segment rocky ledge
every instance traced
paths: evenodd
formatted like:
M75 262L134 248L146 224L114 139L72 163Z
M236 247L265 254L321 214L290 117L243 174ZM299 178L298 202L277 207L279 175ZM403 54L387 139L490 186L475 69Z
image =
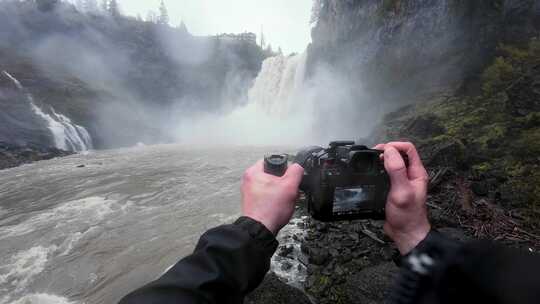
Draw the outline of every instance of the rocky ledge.
M0 143L0 170L10 168L37 161L52 159L53 158L65 156L73 154L74 153L50 147L49 148L41 147L21 147L8 144L4 143Z

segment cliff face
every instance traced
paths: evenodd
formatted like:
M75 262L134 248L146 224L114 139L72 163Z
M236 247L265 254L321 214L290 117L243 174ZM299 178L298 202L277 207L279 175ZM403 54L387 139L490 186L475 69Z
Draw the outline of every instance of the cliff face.
M435 228L459 239L478 238L496 240L507 245L538 251L540 247L538 236L540 229L540 167L538 163L540 146L540 0L476 1L438 0L322 1L319 21L313 31L313 43L309 50L311 77L316 78L320 66L348 79L369 91L372 101L365 102L361 90L349 90L356 93L357 117L381 104L396 109L381 118L367 142L372 144L400 140L415 142L430 177L428 203L431 224ZM389 290L392 274L391 251L384 242L373 243L358 237L356 233L369 229L384 239L382 228L375 221L369 224L350 222L327 225L312 221L308 226L313 237L306 238L303 244L311 260L323 255L323 263L309 264L306 291L320 303L349 303L363 297L378 304L388 297L380 290ZM361 252L366 256L351 258L350 253Z
M540 0L488 0L470 1L448 0L374 0L358 1L322 0L317 23L312 32L313 43L309 50L310 68L321 64L327 65L359 82L363 83L378 96L399 103L430 93L465 85L474 88L474 80L485 66L492 61L495 49L501 43L526 45L531 37L540 30Z

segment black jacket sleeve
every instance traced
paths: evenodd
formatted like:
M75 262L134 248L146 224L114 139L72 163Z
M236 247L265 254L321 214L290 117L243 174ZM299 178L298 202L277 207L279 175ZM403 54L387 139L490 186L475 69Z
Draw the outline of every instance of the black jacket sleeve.
M448 239L433 230L428 236L412 253L402 259L403 266L392 298L391 303L459 303L524 304L539 303L540 295L540 256L530 252L507 248L488 241L479 241L462 244Z
M120 304L127 304L180 303L184 304L199 303L211 304L218 303L242 303L245 296L261 283L270 266L270 260L278 245L274 235L260 223L247 217L241 217L233 225L224 225L207 231L200 239L193 254L184 258L160 278L144 287L133 292L120 301Z

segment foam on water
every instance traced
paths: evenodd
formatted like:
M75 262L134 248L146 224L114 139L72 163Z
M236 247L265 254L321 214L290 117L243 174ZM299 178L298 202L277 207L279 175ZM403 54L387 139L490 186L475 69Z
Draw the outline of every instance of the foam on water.
M90 197L68 202L34 216L16 225L0 227L0 240L10 237L21 236L45 228L50 227L52 223L57 223L54 228L59 228L66 225L75 220L85 222L94 225L98 224L109 214L114 212L118 203L114 200L110 200L100 197ZM119 206L120 210L123 207Z
M17 293L25 290L34 277L43 271L48 260L48 256L56 251L57 247L54 245L47 247L39 246L33 247L27 250L19 252L13 256L9 258L9 262L7 264L0 266L0 287L3 292L7 292L7 287L15 288L13 292Z
M46 294L41 294L35 294L27 295L11 303L12 304L74 304L74 302L70 302L68 299L54 295Z

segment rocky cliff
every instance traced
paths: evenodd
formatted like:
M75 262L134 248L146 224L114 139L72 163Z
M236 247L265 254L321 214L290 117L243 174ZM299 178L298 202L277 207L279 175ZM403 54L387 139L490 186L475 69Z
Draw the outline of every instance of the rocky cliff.
M488 0L470 1L448 0L365 0L324 0L315 2L321 6L315 9L316 24L312 31L313 43L309 50L309 65L312 70L319 65L332 66L334 70L364 85L382 101L404 104L413 99L443 90L473 86L483 68L492 61L497 46L502 43L525 46L540 28L540 0Z

